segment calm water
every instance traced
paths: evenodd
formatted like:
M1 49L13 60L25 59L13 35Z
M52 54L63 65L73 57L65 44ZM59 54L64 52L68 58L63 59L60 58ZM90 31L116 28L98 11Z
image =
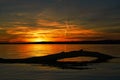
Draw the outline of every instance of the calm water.
M79 70L67 69L69 70L63 69L59 69L54 67L44 66L36 64L0 64L0 80L120 80L120 59L115 59L111 60L107 63L94 64L86 67L90 68L91 69ZM67 52L68 51L78 50L82 49L87 50L99 52L106 54L112 55L115 56L120 57L120 45L88 45L68 44L69 45L63 44L42 44L25 44L13 45L7 44L5 45L0 45L0 58L25 58L37 56L44 56L46 55L58 53L63 51Z
M58 53L64 51L66 52L71 51L83 49L86 50L100 52L106 54L112 55L115 56L120 56L120 45L93 45L89 44L91 45L86 44L88 45L83 44L85 45L71 44L66 44L68 45L64 44L11 44L13 45L9 44L5 44L7 45L0 45L0 57L3 58L24 58L38 56L42 56Z

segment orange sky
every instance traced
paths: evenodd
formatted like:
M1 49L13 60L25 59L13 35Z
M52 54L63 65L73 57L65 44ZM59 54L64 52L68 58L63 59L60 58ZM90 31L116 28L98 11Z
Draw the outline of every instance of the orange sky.
M56 21L43 20L39 19L37 22L38 27L39 26L43 26L47 28L43 28L37 27L36 28L28 26L17 26L13 28L9 27L11 28L6 28L6 31L8 35L13 35L13 38L8 39L8 36L2 37L1 36L1 40L5 41L5 40L9 42L37 42L52 41L76 41L91 40L100 40L98 39L104 36L102 35L107 36L109 35L105 35L105 31L104 33L102 32L97 31L90 29L85 29L84 26L76 25L78 24L73 24L69 22L65 22L61 23ZM2 28L0 28L1 30L5 30Z
M53 41L75 41L94 40L119 40L120 38L120 6L120 0L0 0L0 42L34 42Z
M99 35L100 36L104 33L93 31L95 30L87 29L82 28L82 25L81 28L76 28L80 25L70 24L65 22L63 23L52 21L42 20L38 20L38 25L41 26L46 26L47 28L48 29L44 28L34 28L27 26L22 27L20 26L21 27L18 26L13 28L9 28L5 31L10 35L13 35L18 36L16 38L8 40L10 41L8 42L35 42L50 41L76 41L89 40L90 37L95 37ZM54 29L49 29L50 26L50 28L55 27L57 27L57 30L56 28ZM77 37L79 36L82 38Z

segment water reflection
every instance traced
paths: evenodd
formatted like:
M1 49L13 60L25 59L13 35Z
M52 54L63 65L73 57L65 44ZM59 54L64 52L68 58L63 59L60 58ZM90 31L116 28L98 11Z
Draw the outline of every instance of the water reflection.
M54 45L48 44L25 44L13 45L7 44L9 45L0 45L0 53L1 51L0 56L2 58L24 58L36 56L42 56L58 53L63 51L67 51L78 50L80 49L80 46L78 45L73 46L67 45L61 45L63 44L59 45L53 44Z
M86 50L99 52L115 56L117 56L115 55L119 56L119 49L120 45L90 45L86 44L88 45L73 44L22 44L16 45L18 44L14 45L9 44L5 45L0 45L0 58L26 58L36 56L42 56L58 53L64 51L66 52L71 51L79 50L82 49Z
M66 58L58 60L60 62L83 62L88 61L92 61L98 59L95 57L86 57L80 56L82 57L76 57L70 58Z

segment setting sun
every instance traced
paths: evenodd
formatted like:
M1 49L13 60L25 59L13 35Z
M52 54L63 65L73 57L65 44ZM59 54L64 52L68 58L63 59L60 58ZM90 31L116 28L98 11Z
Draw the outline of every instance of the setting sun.
M46 39L45 35L41 34L43 35L39 34L39 32L35 31L35 33L33 33L31 32L32 35L30 36L32 36L31 39L30 39L27 41L34 42L43 42L48 40Z
M30 39L31 42L42 42L47 40L40 38L33 38L35 39Z

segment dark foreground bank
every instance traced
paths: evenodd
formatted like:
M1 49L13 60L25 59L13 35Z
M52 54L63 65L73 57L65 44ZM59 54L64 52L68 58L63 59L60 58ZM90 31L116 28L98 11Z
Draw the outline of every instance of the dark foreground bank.
M91 64L106 62L111 59L114 58L115 58L115 57L108 55L97 52L87 51L79 50L79 51L63 52L55 54L44 56L40 57L36 57L21 59L4 59L0 58L0 63L22 63L37 64L41 64L51 66L67 69L69 68L74 69L81 69L81 68L77 66L87 66ZM81 56L86 57L95 57L96 59L89 61L84 61L80 62L82 61L78 62L80 61L74 62L61 62L58 60L66 58L79 57L83 57Z

